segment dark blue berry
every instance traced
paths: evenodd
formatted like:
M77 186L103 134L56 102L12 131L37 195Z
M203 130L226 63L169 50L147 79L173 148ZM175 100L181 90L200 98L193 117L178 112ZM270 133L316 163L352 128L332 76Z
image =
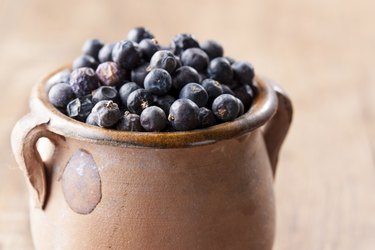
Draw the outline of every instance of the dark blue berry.
M113 62L106 62L99 64L99 65L96 70L96 73L98 77L103 85L112 86L114 86L120 83L121 79L125 76L125 72L117 63Z
M169 95L165 95L163 96L156 96L156 98L154 100L155 104L159 107L168 115L169 113L170 106L172 105L175 100L175 98Z
M131 81L137 83L139 86L144 87L144 80L146 76L149 72L148 73L147 69L149 65L150 64L146 63L134 68L131 72Z
M208 94L209 101L211 102L217 97L223 93L223 90L221 84L217 81L213 79L206 79L202 81L201 85L204 87Z
M176 131L170 123L167 123L167 124L164 130L162 131L165 132L176 132L177 130Z
M184 51L181 56L181 61L183 65L192 67L196 69L198 71L205 71L209 62L209 58L205 52L199 48L191 48Z
M143 110L140 116L140 121L142 126L146 131L153 132L159 131L163 130L166 126L167 122L166 114L164 112L160 107L155 106L151 106Z
M91 68L83 67L85 68L79 68L75 70L71 73L70 80L70 84L74 93L78 96L77 97L85 96L89 94L94 90L99 87L99 80L94 70Z
M87 40L82 48L83 54L74 60L72 66L73 72L66 70L55 75L48 80L45 88L51 104L64 113L75 119L97 126L128 131L182 131L209 127L222 122L231 121L242 115L251 107L256 91L256 83L253 84L254 70L252 64L242 61L236 61L229 57L224 56L223 46L214 40L208 40L200 45L196 39L190 34L180 34L175 36L169 46L160 46L149 31L142 27L138 27L129 31L127 39L116 43L104 44L97 39ZM120 114L125 111L125 115Z
M63 70L58 72L50 77L47 82L46 87L47 92L48 92L50 88L54 85L58 83L68 83L69 85L70 76L71 72L69 69L65 69Z
M130 82L132 81L125 79L127 78L123 78L120 82L120 83L114 86L112 86L118 90L116 91L119 91L121 87L125 84L129 82Z
M219 96L213 101L212 108L212 110L216 117L220 120L225 122L234 120L238 115L240 111L240 107L238 103L237 98L232 95L228 94L223 94Z
M141 125L140 120L140 116L136 114L133 114L128 111L126 111L122 118L120 120L117 125L117 129L123 131L135 131L139 132L144 131Z
M239 112L238 116L240 116L244 114L245 112L245 110L244 105L240 99L236 97L236 100L239 106Z
M75 95L71 87L68 83L58 83L53 86L50 89L48 93L48 98L51 103L56 107L61 108L66 107L66 106L69 102L75 98Z
M95 114L96 120L96 124L101 127L109 128L113 126L120 120L122 115L120 110L117 104L110 100L103 100L105 101L101 101L96 104L95 105L92 110L92 113Z
M192 130L198 127L200 123L199 120L199 108L195 103L188 99L177 99L171 106L169 113L168 119L172 125L175 130L179 131L183 131Z
M210 63L208 67L208 73L210 77L210 78L214 79L218 81L222 84L227 84L231 82L233 77L233 72L231 66L228 61L228 60L222 57L218 57L218 58L213 59Z
M169 91L172 86L172 79L170 75L166 70L158 68L154 68L156 69L151 70L145 78L144 81L144 86L146 90L147 90L151 93L157 95L163 95L167 93Z
M153 104L153 97L151 93L147 90L143 89L138 89L132 92L131 92L127 99L127 108L128 108L130 112L140 115L144 109L145 109Z
M218 122L216 122L216 118L212 111L209 109L205 107L201 107L199 110L199 115L200 127L203 128L209 127L214 125Z
M191 82L199 82L199 75L197 71L193 68L189 66L182 66L175 71L173 75L172 84L175 89L179 90L187 84Z
M226 57L222 57L227 60L230 65L234 64L236 62L232 57L224 56Z
M140 87L140 86L134 82L127 82L129 83L125 83L119 90L119 96L122 103L125 107L127 105L127 101L130 94L131 93L136 90L141 88Z
M113 87L106 86L102 86L95 90L95 91L92 97L93 104L94 103L96 103L100 101L107 100L111 100L115 102L116 102L118 98L118 94L117 90Z
M87 95L87 96L80 97L75 99L68 103L66 108L67 114L70 117L80 121L85 121L89 114L90 114L93 107L93 104L91 99L91 95Z
M182 88L179 94L179 98L184 98L189 99L195 103L200 107L202 107L206 105L208 100L208 95L206 91L202 85L195 83L189 83Z
M96 123L97 119L97 117L95 113L90 113L86 119L86 123L90 125L97 126L99 125Z
M50 77L47 82L45 88L46 92L48 93L51 88L55 85L59 83L65 83L69 84L70 76L71 73L70 70L67 69L59 72Z
M191 48L199 48L199 44L197 41L192 35L188 34L177 34L173 39L170 45L171 49L172 50L174 54L179 55L185 50Z
M254 95L253 89L248 85L242 85L234 90L234 95L241 100L246 110L249 109L253 101Z
M183 66L181 60L179 56L175 56L177 64L176 69L176 70L181 67Z
M224 52L223 51L223 47L216 41L212 40L208 40L201 44L202 51L203 50L204 50L208 56L210 60L211 60L218 57L222 57Z
M204 80L209 78L207 74L204 72L199 72L199 82L203 82Z
M115 44L116 43L112 43L108 44L105 44L100 50L98 55L98 59L100 63L106 62L108 61L112 61L112 51Z
M143 27L137 27L135 28L134 28L129 31L127 36L128 40L138 43L139 43L144 39L150 39L154 38L154 35L148 30Z
M115 62L125 69L130 70L134 68L140 64L141 60L141 53L138 47L138 45L133 42L128 40L124 40L119 42L114 45L112 52L112 58L114 62Z
M228 86L224 84L221 84L222 89L222 93L225 94L229 94L234 96L235 94L232 89Z
M155 53L160 49L160 47L158 43L155 39L144 39L139 43L139 47L145 60L150 61L150 60Z
M254 77L254 70L253 66L249 63L244 61L239 61L232 64L233 76L236 81L244 85L247 84L252 84L252 81Z
M239 84L237 81L233 80L228 82L227 83L226 85L233 90L237 88L243 84Z
M73 69L77 69L83 67L87 67L95 69L98 65L97 61L92 57L88 55L82 55L78 57L73 61L72 67Z
M84 54L88 55L92 57L96 60L98 60L98 54L100 50L103 46L104 45L100 40L96 39L90 39L86 41L83 46L82 49L83 54Z
M177 67L178 63L176 57L170 51L166 50L159 50L153 55L150 61L149 70L151 70L155 68L161 68L166 70L170 73L173 73Z

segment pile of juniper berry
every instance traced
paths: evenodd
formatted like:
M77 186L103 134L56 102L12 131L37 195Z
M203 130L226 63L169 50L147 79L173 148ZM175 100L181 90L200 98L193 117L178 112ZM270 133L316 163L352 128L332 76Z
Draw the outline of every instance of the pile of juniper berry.
M97 39L90 39L85 42L82 49L83 54L74 60L72 68L57 73L48 80L47 88L49 101L62 112L72 118L96 126L126 131L183 131L209 127L224 122L232 121L250 109L256 90L253 84L254 72L253 66L249 63L244 61L236 61L223 55L223 47L215 41L209 40L201 44L190 34L179 34L175 36L168 47L164 47L158 44L151 32L142 27L138 27L129 31L127 39L116 43L105 44Z

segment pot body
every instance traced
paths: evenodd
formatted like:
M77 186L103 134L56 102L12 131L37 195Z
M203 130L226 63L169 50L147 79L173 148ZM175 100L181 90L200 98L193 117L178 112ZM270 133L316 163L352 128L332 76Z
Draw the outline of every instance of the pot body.
M30 210L32 231L35 247L39 249L230 249L253 249L265 250L272 249L275 226L275 210L272 171L261 132L259 129L236 138L220 141L212 144L192 147L163 149L130 147L106 145L69 138L56 145L55 152L46 165L47 179L49 189L44 210L32 205Z
M33 239L36 249L174 249L239 249L268 250L272 249L275 227L275 209L273 189L273 177L275 173L279 151L291 123L292 107L289 98L277 84L256 77L257 95L250 110L234 121L199 130L180 132L141 133L118 131L91 126L68 118L53 107L48 101L46 79L42 83L35 86L30 101L31 112L18 121L13 129L11 137L12 149L18 164L25 174L30 192L30 217ZM36 145L43 136L54 143L44 148L39 147L39 152L53 152L48 159L42 160Z

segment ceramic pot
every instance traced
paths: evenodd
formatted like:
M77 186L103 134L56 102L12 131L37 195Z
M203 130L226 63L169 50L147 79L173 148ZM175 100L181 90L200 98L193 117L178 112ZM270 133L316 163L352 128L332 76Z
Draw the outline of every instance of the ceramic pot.
M240 249L267 250L272 249L275 229L275 208L273 182L279 150L291 122L292 109L290 100L278 86L267 80L256 77L258 93L253 106L246 114L232 122L218 125L205 129L184 132L154 133L122 132L95 127L74 120L62 114L49 103L46 94L47 80L54 72L34 87L30 101L30 113L22 118L15 126L12 133L12 148L20 168L24 171L31 195L30 204L30 218L33 241L36 249ZM36 146L39 139L44 137L52 141L53 155L43 162Z

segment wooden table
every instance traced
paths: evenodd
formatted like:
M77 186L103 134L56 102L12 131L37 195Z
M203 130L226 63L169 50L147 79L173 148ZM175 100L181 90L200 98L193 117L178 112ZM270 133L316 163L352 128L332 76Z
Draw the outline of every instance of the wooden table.
M9 144L9 134L14 123L19 117L27 112L27 99L31 86L48 72L65 63L71 61L78 55L82 42L88 37L98 37L107 42L122 39L131 27L139 25L148 26L162 43L166 43L174 34L182 32L194 33L200 41L214 37L225 46L227 55L253 62L257 72L275 79L285 87L294 102L295 116L291 130L282 151L275 185L277 198L277 233L275 249L282 250L300 249L309 250L366 250L375 249L375 72L374 68L375 44L375 3L369 0L347 1L333 0L239 1L141 1L132 2L114 1L41 1L1 0L0 5L0 71L1 79L0 118L0 249L33 249L28 227L27 192L23 178L14 161Z

